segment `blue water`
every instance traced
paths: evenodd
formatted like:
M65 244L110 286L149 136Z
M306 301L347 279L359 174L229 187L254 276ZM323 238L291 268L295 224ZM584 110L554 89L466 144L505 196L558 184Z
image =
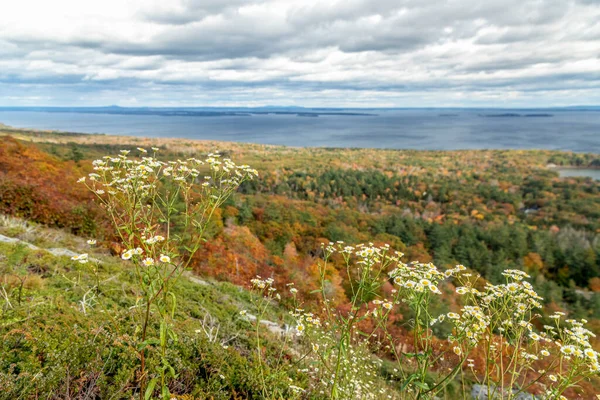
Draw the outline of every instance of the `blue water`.
M600 181L600 169L592 169L580 168L582 169L575 168L577 169L571 168L573 169L558 169L558 174L559 172L560 177L589 177L594 179Z
M195 116L122 115L58 112L0 111L0 122L16 127L59 130L86 133L99 133L153 137L170 137L230 141L308 147L343 147L446 150L455 149L550 149L600 153L600 111L547 111L552 117L485 117L480 114L492 114L517 113L523 115L531 112L499 110L434 110L412 109L408 110L371 110L377 116L350 116L328 115L316 117L301 117L294 115L271 115L201 117Z

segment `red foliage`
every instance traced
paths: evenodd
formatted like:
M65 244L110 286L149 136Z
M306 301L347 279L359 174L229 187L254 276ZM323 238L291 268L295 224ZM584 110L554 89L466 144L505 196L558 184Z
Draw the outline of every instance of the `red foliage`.
M73 162L63 162L39 150L33 145L20 142L10 137L0 137L0 212L24 218L36 222L60 228L68 228L74 233L82 233L89 234L97 232L99 209L93 204L91 193L75 181L83 174Z
M238 284L247 285L251 279L258 275L269 277L273 272L270 262L269 253L262 243L251 233L247 227L232 226L224 229L222 235L205 243L204 247L198 252L192 265L197 272L214 276Z

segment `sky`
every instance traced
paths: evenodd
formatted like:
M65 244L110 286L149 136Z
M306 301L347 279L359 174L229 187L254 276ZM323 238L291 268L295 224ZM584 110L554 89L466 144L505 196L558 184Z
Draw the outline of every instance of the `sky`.
M20 0L16 1L0 0L0 106L241 106L292 105L312 107L533 107L600 104L600 0L188 0Z

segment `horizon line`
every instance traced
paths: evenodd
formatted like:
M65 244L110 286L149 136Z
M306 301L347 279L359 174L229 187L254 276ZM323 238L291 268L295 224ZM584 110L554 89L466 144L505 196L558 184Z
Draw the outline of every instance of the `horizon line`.
M241 105L233 106L209 106L205 105L183 106L169 106L165 105L155 106L125 106L113 105L91 106L49 106L45 105L13 106L6 106L0 105L0 109L81 109L108 109L112 108L127 109L190 109L198 108L209 109L253 109L276 108L293 108L313 110L323 109L336 110L346 110L350 109L357 110L386 110L433 109L483 109L530 110L588 108L596 108L600 109L600 104L596 105L579 105L581 104L562 106L388 106L376 107L340 106L311 106L289 105L268 105L246 106Z

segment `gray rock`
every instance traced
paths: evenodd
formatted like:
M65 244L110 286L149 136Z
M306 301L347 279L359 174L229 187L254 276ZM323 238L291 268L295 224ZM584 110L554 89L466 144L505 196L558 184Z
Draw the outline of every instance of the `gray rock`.
M210 286L210 283L208 282L198 278L190 274L188 274L186 273L187 278L194 283L205 286Z
M0 242L7 243L18 244L22 244L33 250L40 250L40 248L30 243L22 241L22 240L15 238L8 237L0 234Z
M471 394L472 398L476 400L500 400L504 399L508 397L506 391L503 392L501 388L491 385L488 393L488 387L485 385L476 384L472 386ZM538 400L539 398L532 394L522 392L511 398L515 400ZM513 388L513 393L517 393L519 391Z
M71 257L79 255L79 254L72 251L68 249L62 248L51 248L47 249L47 251L52 254L56 256L66 256Z
M282 336L292 335L293 331L286 325L281 326L274 322L267 320L260 320L260 323L266 327L269 331L275 334ZM246 312L245 317L250 321L256 321L257 317L251 314L247 313Z

